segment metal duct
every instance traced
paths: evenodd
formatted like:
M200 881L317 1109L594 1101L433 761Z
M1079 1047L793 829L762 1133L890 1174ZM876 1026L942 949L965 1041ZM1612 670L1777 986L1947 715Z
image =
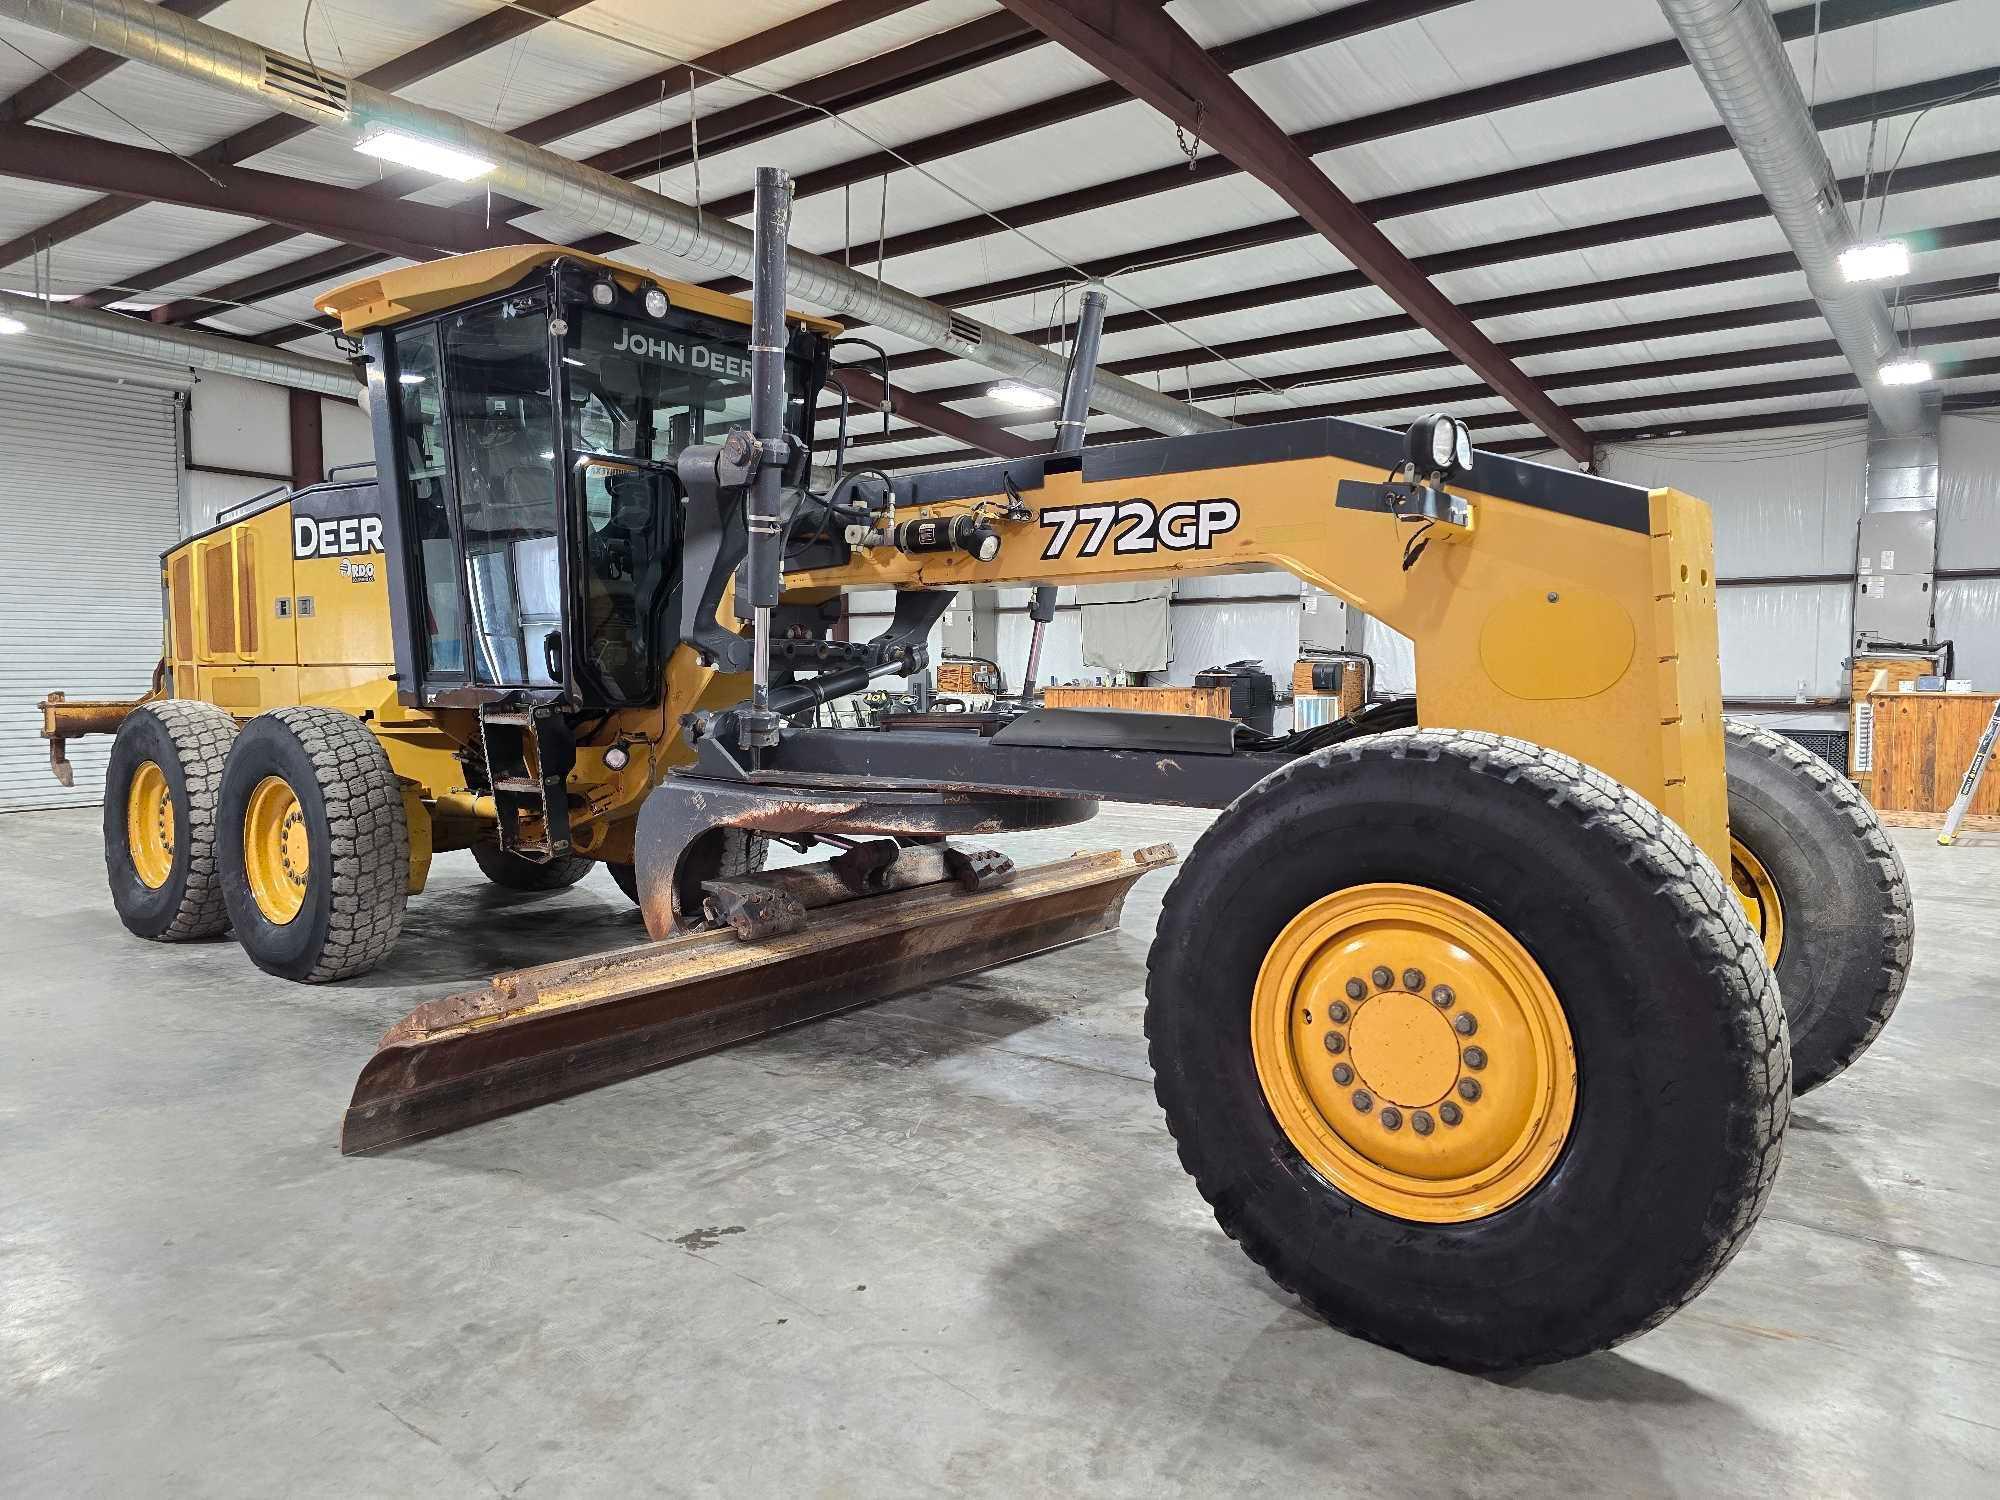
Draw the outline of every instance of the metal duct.
M1858 652L1889 650L1890 644L1928 646L1935 642L1935 574L1938 516L1940 399L1934 393L1922 403L1918 430L1894 435L1871 419L1863 512L1859 522L1853 625L1854 649Z
M92 47L201 81L357 140L375 131L392 129L496 163L479 183L551 211L565 220L616 234L717 274L750 275L752 232L630 183L449 113L418 105L356 80L341 77L145 0L0 0L0 14ZM788 293L794 301L834 311L1047 389L1060 389L1065 366L1057 354L997 329L816 255L796 251L789 257ZM1092 406L1170 435L1215 430L1234 424L1132 381L1107 374L1097 379Z
M190 368L352 399L361 398L362 386L349 365L273 350L224 337L160 325L118 314L46 302L17 293L0 291L0 314L26 324L29 336L100 354Z
M1900 351L1891 316L1881 294L1871 287L1847 282L1837 264L1840 252L1857 242L1837 182L1765 0L1660 0L1660 5L1750 169L1808 279L1811 290L1884 429L1893 434L1910 434L1921 427L1921 401L1912 389L1881 384L1876 372Z

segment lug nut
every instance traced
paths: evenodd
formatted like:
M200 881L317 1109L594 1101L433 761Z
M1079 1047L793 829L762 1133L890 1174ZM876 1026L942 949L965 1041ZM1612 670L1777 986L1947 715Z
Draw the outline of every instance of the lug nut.
M1468 1012L1462 1011L1453 1018L1453 1027L1461 1036L1472 1036L1477 1031L1477 1023L1475 1017Z
M1481 1095L1481 1086L1476 1079L1467 1078L1460 1081L1458 1085L1458 1091L1461 1097L1469 1103L1477 1101Z
M1487 1062L1487 1056L1483 1048L1476 1045L1464 1048L1463 1059L1466 1066L1475 1070L1483 1069Z
M1426 1136L1431 1133L1434 1127L1432 1118L1427 1111L1418 1110L1411 1116L1411 1124L1414 1131L1419 1135Z
M1462 1112L1456 1103L1448 1101L1439 1106L1439 1117L1446 1126L1457 1126L1463 1118Z
M1400 1129L1402 1122L1402 1114L1396 1107L1386 1107L1380 1112L1379 1119L1384 1128L1392 1132Z
M1364 997L1366 993L1366 985L1359 977L1353 977L1346 982L1345 989L1347 995L1352 999L1358 1000Z
M1413 992L1420 992L1424 989L1425 977L1421 969L1410 968L1403 970L1402 979L1404 987Z
M1357 1111L1368 1113L1373 1107L1373 1097L1365 1090L1356 1090L1352 1096L1352 1102Z
M1329 1008L1327 1013L1329 1021L1336 1024L1345 1023L1349 1018L1350 1014L1349 1007L1343 1002L1336 1001Z
M1386 966L1377 965L1372 971L1371 977L1376 987L1385 990L1391 987L1394 982L1394 976L1391 970Z
M1353 1068L1344 1062L1335 1066L1332 1070L1332 1076L1337 1085L1346 1086L1352 1082L1354 1075Z
M1455 1001L1455 993L1450 985L1440 984L1433 989L1431 997L1434 1004L1442 1009L1449 1008Z
M1345 1049L1345 1040L1341 1033L1329 1031L1323 1035L1323 1042L1326 1050L1332 1054L1341 1054Z

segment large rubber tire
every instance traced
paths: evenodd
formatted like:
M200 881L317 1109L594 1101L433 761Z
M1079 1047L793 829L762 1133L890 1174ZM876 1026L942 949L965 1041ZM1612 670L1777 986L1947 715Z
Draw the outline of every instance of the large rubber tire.
M1904 988L1912 956L1915 917L1907 877L1898 853L1875 813L1846 777L1786 737L1753 725L1726 721L1730 832L1756 859L1775 885L1783 917L1783 938L1775 971L1790 1027L1793 1094L1803 1094L1837 1076L1868 1048L1889 1020Z
M497 844L482 841L471 846L473 857L481 870L492 883L512 890L533 892L557 890L573 885L585 877L597 862L582 856L561 857L537 863L500 849Z
M411 849L400 786L381 743L358 718L332 709L302 706L274 710L252 720L240 733L224 768L219 813L218 854L230 923L250 958L266 972L302 982L319 983L350 977L370 969L392 949L400 933L407 895ZM252 893L245 862L245 820L252 792L270 776L282 779L296 798L310 848L301 909L286 922L268 917Z
M1495 1370L1557 1360L1605 1348L1654 1326L1696 1295L1732 1257L1757 1219L1778 1167L1789 1102L1787 1042L1778 991L1744 915L1716 869L1679 828L1635 793L1563 754L1493 735L1420 728L1367 737L1304 757L1245 792L1204 833L1167 894L1149 960L1147 1028L1159 1099L1186 1166L1223 1227L1280 1284L1337 1327L1427 1361L1467 1370ZM1539 963L1560 1003L1576 1049L1575 1113L1559 1156L1522 1196L1482 1218L1440 1223L1386 1215L1341 1192L1306 1162L1267 1104L1251 1048L1251 999L1265 956L1290 919L1330 893L1373 882L1403 882L1449 894L1491 917Z
M690 850L682 862L682 877L696 896L693 909L699 909L699 885L702 880L731 878L758 872L765 868L770 840L765 834L729 827L713 829L696 848ZM606 862L612 877L624 894L636 904L640 901L635 868L631 863Z
M212 703L169 699L137 707L121 722L109 759L103 809L104 846L107 877L115 909L128 931L153 941L174 942L214 937L229 925L216 863L216 807L224 764L237 731L236 721ZM138 874L130 844L128 810L134 777L148 762L158 767L166 784L174 833L171 867L161 884L150 887Z

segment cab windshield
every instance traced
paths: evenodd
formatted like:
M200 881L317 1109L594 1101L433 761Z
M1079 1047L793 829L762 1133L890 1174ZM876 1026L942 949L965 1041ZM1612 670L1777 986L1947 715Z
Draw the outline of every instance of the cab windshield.
M721 439L732 427L747 427L750 420L750 362L747 327L675 312L665 319L637 319L586 308L575 311L563 356L570 445L575 454L602 454L670 466L688 445ZM803 358L787 358L787 431L804 432L803 401L809 373Z

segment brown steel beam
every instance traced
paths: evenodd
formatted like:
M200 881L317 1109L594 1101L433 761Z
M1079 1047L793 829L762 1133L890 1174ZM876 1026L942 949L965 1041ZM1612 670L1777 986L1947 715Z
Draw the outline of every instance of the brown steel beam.
M889 395L893 412L942 436L953 437L983 453L1003 457L1024 457L1041 450L1038 446L998 426L931 401L922 394L890 386ZM881 379L861 367L839 367L830 372L830 380L846 391L851 401L874 406L883 398Z
M1042 40L1025 24L1003 12L872 57L787 89L784 98L768 94L710 114L699 121L700 149L708 153L738 147L790 130L819 117L821 110L854 108L1017 52ZM655 77L651 92L635 106L630 86L520 127L511 134L531 144L541 144L639 108L655 107L687 92L689 81L708 73L743 70L909 6L916 0L846 0L711 54L690 67ZM692 136L683 123L582 159L584 166L633 178L693 159ZM213 313L221 301L238 300L315 283L314 258L268 272L250 287L218 288L203 296L178 300L164 311L162 321L184 322ZM538 212L537 206L509 198L475 199L495 222L510 222ZM371 189L396 198L436 185L433 176L403 172ZM141 274L141 280L163 279L162 271L189 274L187 259ZM363 255L342 263L341 271L361 270L374 259ZM244 253L269 245L266 236L245 236Z
M1838 344L1829 338L1554 373L1542 377L1552 389L1629 383L1842 357ZM1355 417L1378 412L1419 413L1495 397L1485 384L1473 383L1381 394L1242 414L1233 418L1241 426L1255 426L1316 417ZM1911 346L1918 349L2000 338L2000 319L1979 319L1956 324L1920 326L1910 331ZM1905 292L1929 302L2000 292L2000 278L1986 276L1912 285ZM871 466L890 470L944 462L968 461L982 456L975 450L950 450L871 461ZM1544 353L1624 341L1593 330L1541 340L1535 352ZM1742 326L1791 320L1789 315L1816 303L1785 303L1744 310ZM1672 337L1691 330L1677 326L1694 320L1663 320L1656 324L1624 326L1638 339ZM1127 428L1092 432L1091 444L1125 442L1155 435L1144 428ZM921 433L905 429L886 438L865 433L850 441L850 448L920 440ZM1473 428L1519 425L1526 419L1511 411L1467 417ZM1401 369L1368 369L1371 375L1403 373L1414 366L1406 364ZM1216 399L1199 388L1192 393L1194 400ZM1563 344L1568 337L1580 340L1572 346ZM1519 343L1509 351L1522 353ZM1671 402L1672 392L1659 399ZM1711 326L1693 332L1715 331Z
M291 482L294 488L302 488L320 482L325 476L322 397L316 392L292 388L287 390Z
M589 0L520 0L514 4L490 11L359 76L361 81L390 92L403 88L512 39L551 19L581 7ZM146 196L99 199L0 246L0 268L108 222L141 205ZM312 124L288 115L273 114L194 154L193 160L207 167L239 163L311 131ZM91 306L118 300L120 293L92 300Z
M691 67L696 74L727 74L761 65L778 56L911 6L919 0L838 0L830 5L704 55L690 65L657 74L519 126L510 134L531 144L544 144L643 108L660 106L684 94ZM331 270L319 271L326 252L271 270L252 282L237 281L210 290L206 298L179 299L155 314L161 321L186 322L226 305L290 291L375 262L380 257L356 247L346 247L346 257ZM281 228L259 228L126 277L121 287L100 289L79 299L86 306L101 306L123 299L133 291L163 287L284 243L292 234ZM390 198L405 197L437 183L428 173L396 172L361 191Z
M1488 114L1686 66L1685 55L1672 39L1468 90L1446 90L1421 107L1401 106L1300 132L1292 142L1310 154L1381 139L1445 122L1481 118ZM1236 174L1241 169L1225 155L1210 155L1193 164L1161 168L904 233L888 241L889 258L935 249L994 233L995 219L1020 228ZM1938 5L1949 0L1830 0L1822 16L1821 31L1832 31ZM1587 177L1626 169L1608 164L1624 152L1633 155L1632 166L1650 165L1635 146L1571 158ZM1792 40L1812 33L1814 7L1797 5L1777 18L1781 35ZM1707 140L1692 155L1733 148L1726 129L1719 126L1668 140ZM1412 205L1401 212L1420 212L1454 200L1425 204L1426 190L1396 196ZM1275 238L1293 238L1313 231L1301 216ZM1039 273L1032 284L1046 286L1054 273ZM1120 269L1130 257L1115 257L1110 270ZM1541 168L1517 169L1525 180ZM1990 83L1991 69L1978 76Z
M0 126L0 175L103 191L132 199L178 204L283 223L300 232L366 240L384 253L415 259L482 248L501 243L529 241L532 237L509 226L488 227L481 216L453 209L383 201L354 191L214 162L199 167L174 155L36 126Z
M1787 250L1760 256L1591 281L1471 301L1461 305L1466 317L1483 320L1578 307L1623 298L1650 296L1797 271L1796 258ZM1393 314L1332 324L1315 325L1164 354L1101 363L1100 368L1128 375L1187 368L1380 337L1417 328L1414 318ZM1911 232L1904 238L1928 250L2000 242L2000 217ZM1196 399L1222 399L1346 377L1346 369L1336 367L1307 373L1288 374L1265 381L1243 378L1195 389ZM976 382L928 389L927 394L939 401L971 400L986 388Z
M1447 90L1420 105L1398 107L1324 126L1294 137L1307 150L1318 151L1380 139L1436 124L1466 119L1687 66L1678 42L1668 40L1468 90ZM1208 56L1229 71L1442 8L1403 0L1380 0L1354 5L1214 49ZM898 147L893 155L924 163L1112 105L1128 95L1113 85L1096 85L992 120L954 128ZM1058 195L999 211L1006 223L1021 226L1187 185L1192 174L1176 166ZM1942 4L1948 0L1831 0L1816 17L1824 33ZM974 215L942 225L907 233L890 241L889 255L913 253L993 232L991 217ZM880 174L889 153L879 153L798 178L800 196ZM1805 3L1777 16L1780 33L1788 40L1812 35L1816 6ZM1198 163L1191 180L1232 174L1239 169L1225 157L1209 157ZM718 212L747 211L747 195L718 204ZM1050 272L1019 279L1038 287L1049 285ZM1293 236L1313 232L1298 219ZM714 283L724 290L738 289L733 280ZM950 304L952 293L934 296Z
M1577 459L1588 460L1591 445L1580 427L1397 249L1274 120L1169 17L1128 0L1005 0L1006 5L1114 80L1242 166L1280 196L1421 325Z
M41 77L0 102L0 124L25 123L97 83L125 62L120 55L89 47L46 69ZM197 20L217 8L225 0L158 0L163 11Z

